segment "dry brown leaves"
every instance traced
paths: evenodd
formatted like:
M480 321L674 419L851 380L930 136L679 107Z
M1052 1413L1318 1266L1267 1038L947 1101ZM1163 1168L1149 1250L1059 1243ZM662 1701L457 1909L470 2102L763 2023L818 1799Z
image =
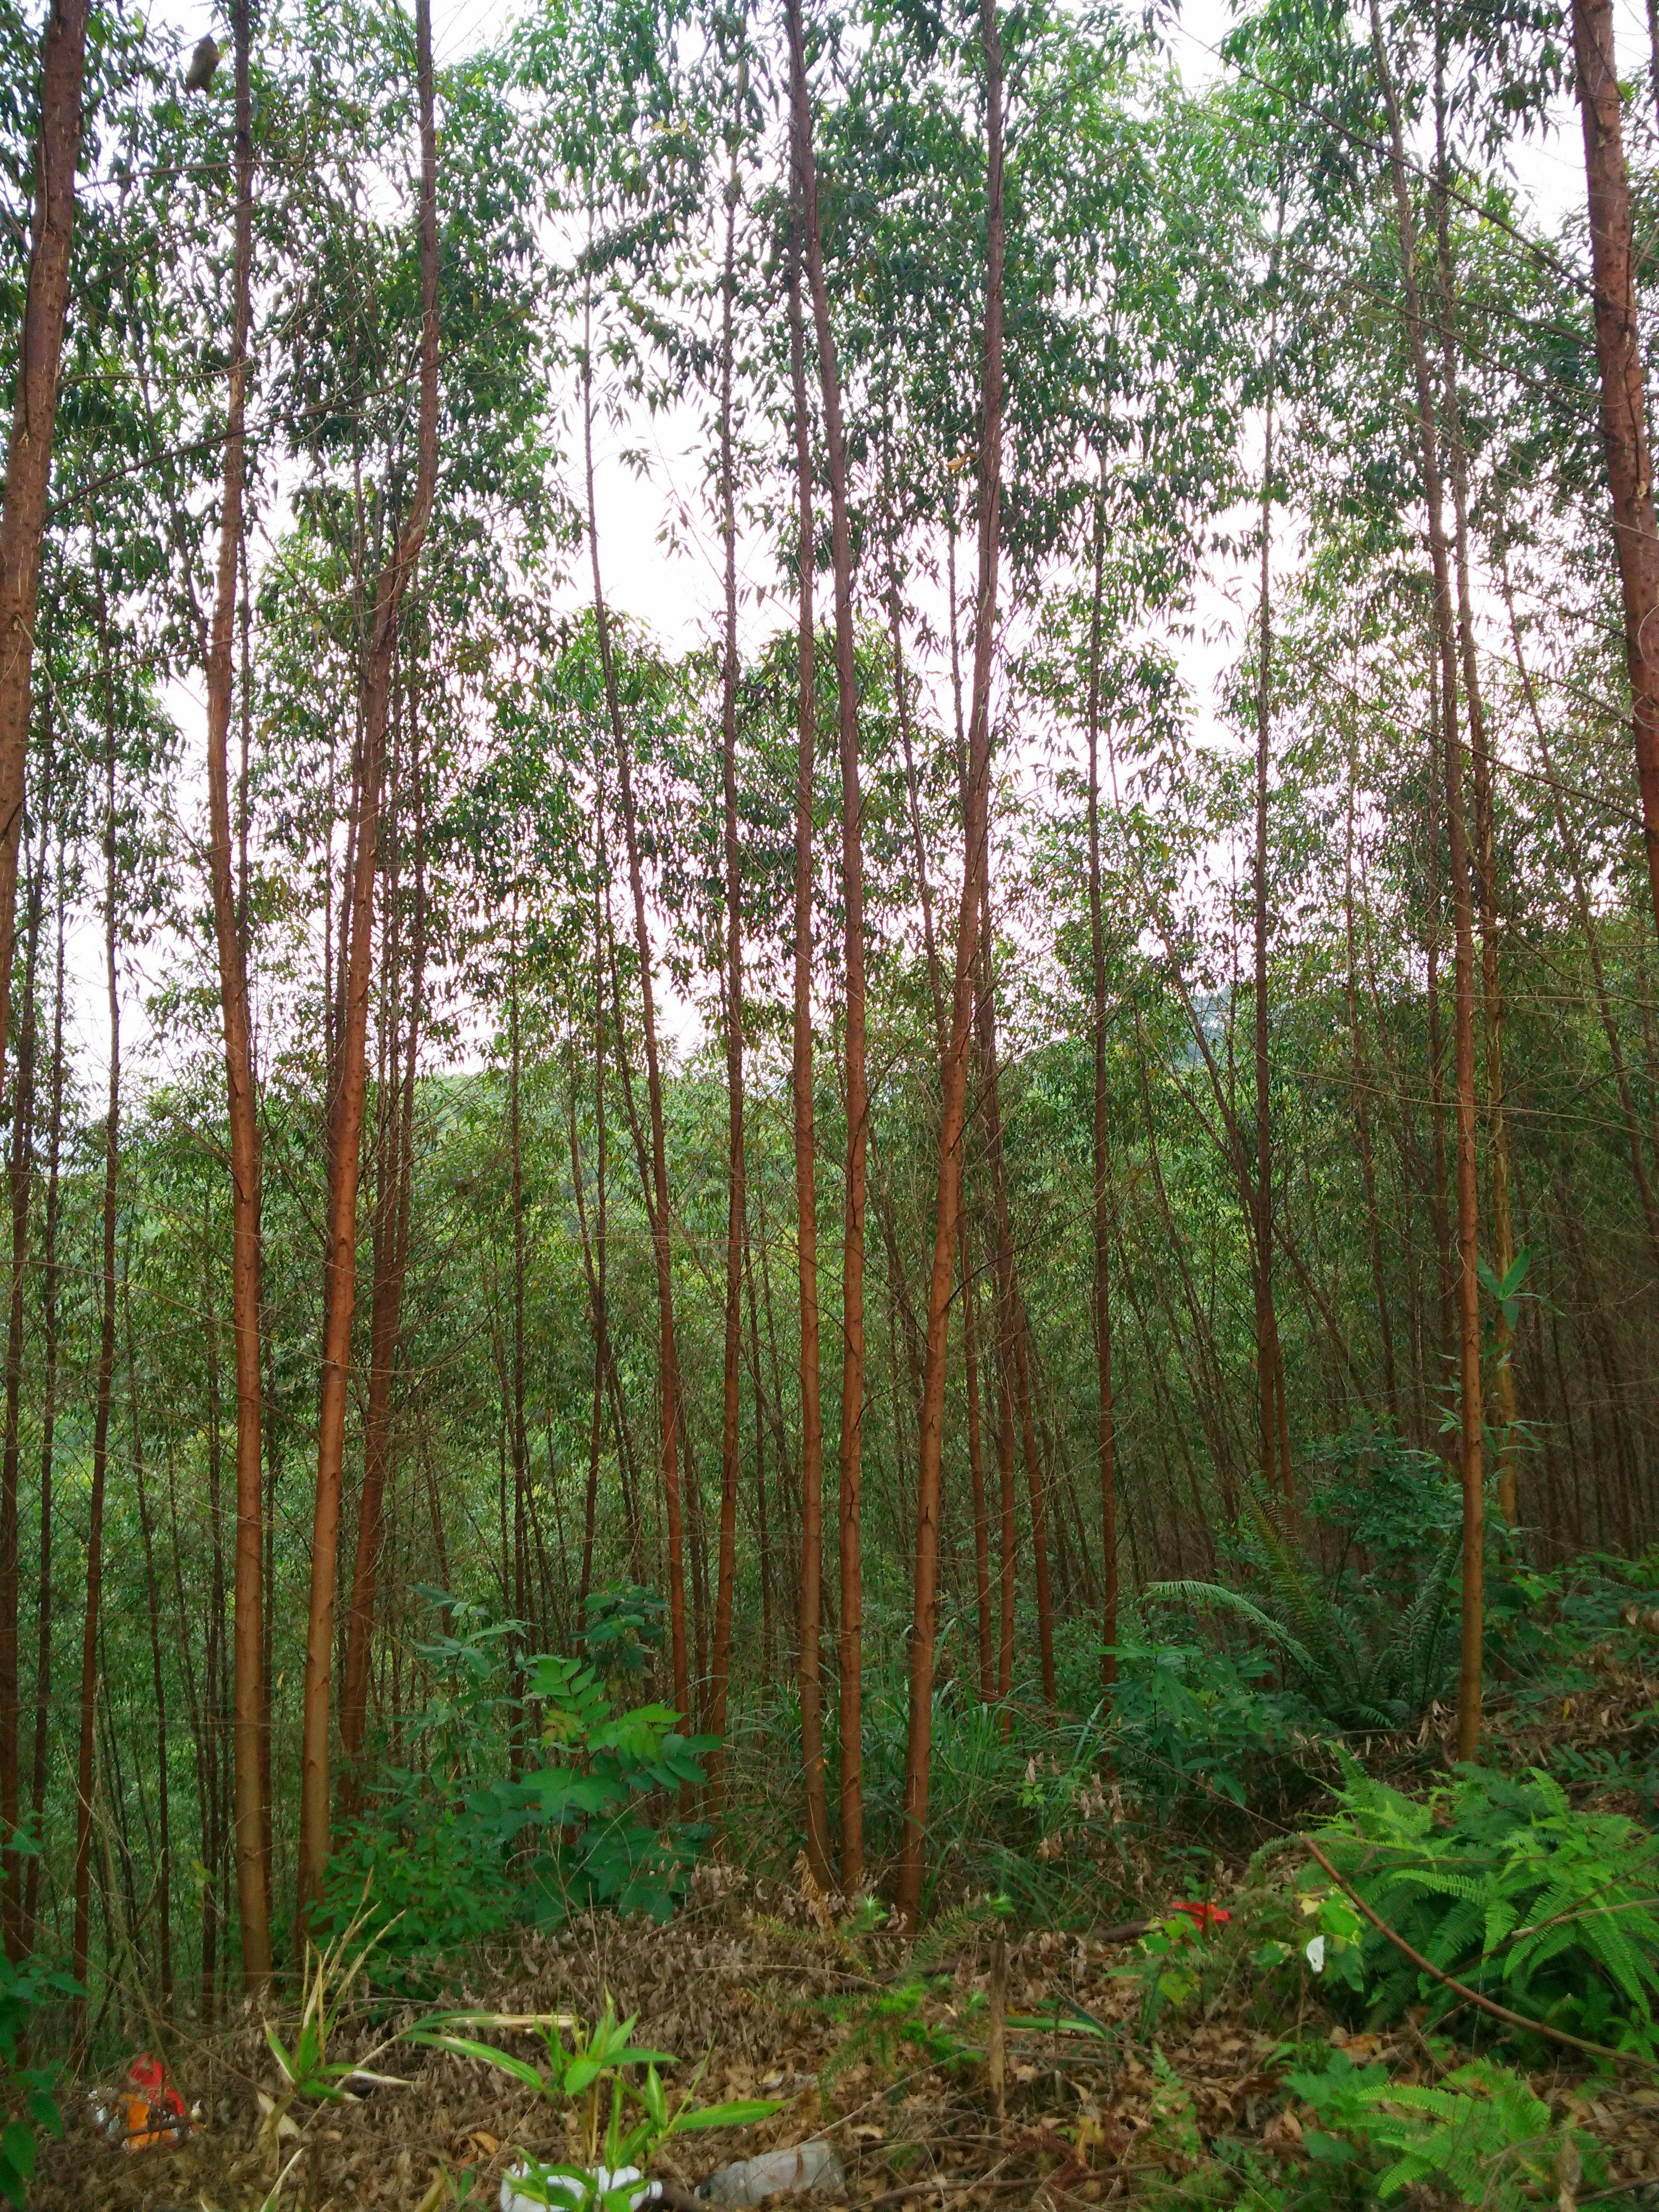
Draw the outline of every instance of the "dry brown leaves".
M449 2003L523 2014L563 2009L592 2017L608 1994L651 2045L678 2054L675 2079L702 2100L770 2095L785 2101L770 2122L731 2135L681 2138L659 2169L686 2185L738 2156L829 2133L842 2149L852 2205L918 2211L1027 2203L1054 2208L1133 2195L1139 2178L1179 2170L1218 2137L1246 2137L1279 2158L1300 2157L1300 2123L1284 2105L1273 2053L1298 2021L1255 2021L1244 1978L1210 2000L1204 2016L1165 2020L1153 2041L1139 2032L1138 1993L1123 1977L1124 1947L1049 1931L1010 1945L1010 2010L1052 2016L1057 2003L1080 2006L1107 2031L1104 2039L1053 2032L1010 2033L1008 2125L1000 2131L975 2070L848 2065L825 2091L819 2075L846 2030L826 2002L880 1990L904 1958L896 1942L841 1946L812 1900L720 1881L698 1909L669 1928L595 1918L478 1969ZM507 2077L458 2058L395 2050L376 2065L408 2081L313 2118L279 2203L286 2212L378 2207L427 2212L465 2200L492 2207L514 2150L571 2155L550 2114ZM46 2147L32 2201L40 2212L257 2212L272 2185L271 2163L257 2144L258 2088L276 2086L258 2023L246 2019L214 2035L177 2038L166 2056L185 2098L205 2106L203 2130L185 2149L123 2158L96 2136L78 2103L64 2143ZM1641 2084L1584 2087L1565 2076L1536 2084L1561 2113L1601 2140L1617 2179L1659 2177L1659 2091ZM960 1955L923 2008L933 2024L949 2023L986 1984L987 1944ZM1352 2039L1355 2059L1385 2058L1402 2076L1428 2079L1435 2062L1411 2030L1398 2039ZM385 2015L340 2045L351 2056L387 2033ZM1188 2105L1173 2128L1167 2111L1171 2076ZM501 2034L501 2044L532 2057L534 2043Z

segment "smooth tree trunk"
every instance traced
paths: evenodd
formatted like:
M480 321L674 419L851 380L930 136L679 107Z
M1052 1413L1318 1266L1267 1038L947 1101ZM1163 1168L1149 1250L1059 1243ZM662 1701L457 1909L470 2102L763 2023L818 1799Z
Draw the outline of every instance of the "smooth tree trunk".
M115 712L110 638L100 601L106 721L104 928L109 1059L101 1222L100 1322L91 1471L88 1505L76 1789L71 1973L83 1993L87 1988L91 1935L91 1863L101 1634L103 1540L116 1336L116 1229L120 1133L120 1032L118 966ZM76 2060L84 2056L88 2004L84 1994L74 2000L72 2043Z
M1472 856L1478 900L1482 1015L1486 1063L1488 1177L1494 1272L1500 1285L1507 1281L1515 1257L1510 1196L1511 1182L1504 1089L1502 992L1499 969L1492 754L1475 642L1472 605L1468 475L1458 381L1455 267L1452 252L1445 136L1446 104L1443 40L1437 27L1437 83L1436 236L1440 315L1442 386L1454 515L1454 544L1459 656L1468 726L1475 817ZM1498 1505L1510 1527L1518 1520L1518 1413L1510 1325L1502 1299L1495 1310L1492 1385L1497 1413Z
M1095 518L1088 708L1088 840L1092 1087L1092 1297L1097 1379L1097 1450L1101 1501L1103 1588L1101 1620L1103 1689L1109 1699L1115 1680L1119 1583L1116 1550L1115 1423L1112 1373L1110 1284L1111 1192L1106 1054L1107 982L1100 832L1101 658L1105 547L1104 465Z
M842 1417L839 1462L841 1886L845 1895L857 1893L864 1880L862 1743L862 1429L865 1394L864 1273L868 1132L863 848L851 532L840 374L824 270L811 121L799 0L788 0L787 15L806 268L817 350L830 507L841 794L845 985L845 1089L848 1144L844 1198Z
M650 1183L647 1192L659 1316L661 1482L667 1541L667 1572L673 1703L683 1716L691 1711L686 1627L684 1508L681 1480L679 1384L674 1314L672 1231L661 1068L656 1024L652 951L632 773L632 747L623 714L616 673L609 611L602 588L592 447L592 335L584 350L583 406L586 518L594 611L608 718L616 757L641 985L650 1128Z
M52 0L44 34L31 242L0 527L0 1097L3 1097L15 942L15 908L31 716L32 679L42 542L46 523L64 334L69 301L76 180L82 135L82 97L90 0Z
M1252 1198L1260 1475L1264 1494L1281 1493L1288 1507L1294 1500L1283 1376L1273 1281L1273 1218L1268 960L1269 915L1267 892L1268 793L1272 729L1272 660L1271 532L1273 487L1278 326L1277 279L1279 240L1276 236L1269 278L1273 289L1264 423L1264 461L1261 502L1253 874L1254 1186Z
M815 548L811 441L800 284L800 106L792 109L794 198L788 301L797 501L798 648L793 985L792 1014L792 1091L799 1335L801 1526L798 1593L797 1685L801 1718L805 1822L808 1864L822 1890L833 1887L823 1729L821 1655L823 1468L817 1262L812 1006L813 856L817 702L814 592Z
M1011 1376L1026 1477L1039 1641L1039 1658L1043 1698L1052 1705L1057 1695L1045 1492L1035 1435L1026 1322L1018 1284L1004 1163L995 1013L994 944L988 883L982 888L980 955L981 977L976 1009L981 1083L981 1109L991 1185L995 1251L997 1328L1004 1371Z
M909 1679L909 1705L896 1911L900 1924L912 1930L919 1924L924 1873L931 1758L940 1486L951 1297L962 1194L963 1139L980 915L988 871L991 689L996 628L1003 421L1003 94L1001 46L994 0L980 0L987 121L987 243L978 483L978 557L971 702L967 745L963 879L957 917L950 1044L941 1073L941 1108L934 1240L929 1288L926 1360L921 1406Z
M1462 1579L1457 1749L1460 1759L1474 1759L1480 1739L1483 1686L1484 1486L1474 1050L1475 955L1471 873L1464 805L1464 782L1457 712L1458 678L1455 625L1432 386L1416 268L1416 234L1405 159L1399 102L1383 39L1379 0L1370 0L1373 52L1389 118L1397 228L1413 369L1441 670L1441 747L1445 788L1455 945L1455 1063L1457 1243L1456 1309L1460 1383L1460 1468L1462 1500Z
M1571 22L1576 82L1583 137L1602 437L1621 589L1640 807L1656 922L1659 925L1659 515L1652 478L1640 333L1634 222L1615 50L1613 0L1571 0Z
M386 1138L377 1200L376 1267L372 1288L368 1390L364 1424L364 1464L340 1704L341 1749L353 1805L356 1802L366 1727L368 1679L385 1529L385 1499L393 1465L393 1395L409 1254L412 1206L415 1088L424 1001L427 915L424 866L424 805L417 705L412 705L410 774L414 793L414 915L408 1006L401 1039L394 1031Z
M257 1996L268 1981L271 1960L264 1862L262 1742L264 1692L260 1254L261 1154L244 934L234 874L228 755L237 586L243 539L245 434L252 251L252 149L249 0L234 0L232 15L234 53L236 195L233 276L233 323L216 587L207 661L207 772L210 808L210 872L225 1050L232 1195L232 1315L237 1398L233 1692L235 1862L245 1984Z
M9 1172L12 1243L6 1354L3 1455L0 1462L0 1819L8 1841L16 1832L21 1809L21 1691L19 1662L19 1481L24 1340L24 1294L33 1170L33 1127L36 1051L36 984L52 794L51 727L40 794L40 838L30 878L25 963L25 999L19 1030L16 1080L14 1088ZM14 1850L5 1856L3 1940L8 1958L17 1960L24 1948L23 1857Z
M723 1739L726 1723L736 1571L736 1516L741 1475L740 1401L742 1295L746 1227L744 1125L742 875L737 797L738 595L734 463L732 410L734 332L736 216L739 188L735 155L726 191L720 366L720 477L725 596L722 666L721 753L723 854L725 870L725 1037L727 1085L727 1226L725 1282L720 1492L716 1602L710 1689L710 1733ZM715 1803L720 1803L724 1764L722 1743L712 1753L708 1770Z
M422 298L417 459L415 488L394 548L374 588L361 695L362 755L348 934L345 998L334 1110L327 1224L326 1305L305 1673L296 1919L301 1938L322 1885L330 1849L330 1741L338 1530L355 1297L360 1149L367 1085L367 1031L372 976L374 903L382 770L400 606L428 532L436 480L438 415L438 255L435 131L429 0L416 0L417 91L421 142L419 236Z
M965 1207L959 1209L958 1279L962 1295L964 1379L973 1525L980 1695L982 1703L990 1704L995 1696L996 1674L991 1598L988 1505L983 1447L976 1284L969 1255Z
M58 840L53 1038L41 1255L43 1336L40 1428L35 1692L30 1802L32 1829L39 1835L46 1820L52 1686L53 1566L55 1442L60 1316L58 1247L64 1092L64 960L65 926L64 833L60 825ZM28 1858L24 1900L24 1942L32 1948L38 1924L41 1857L38 1852Z

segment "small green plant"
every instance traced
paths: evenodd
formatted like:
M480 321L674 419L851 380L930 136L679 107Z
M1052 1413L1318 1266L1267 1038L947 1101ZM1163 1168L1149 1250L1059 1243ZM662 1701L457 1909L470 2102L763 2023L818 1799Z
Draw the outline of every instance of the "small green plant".
M983 2044L962 2033L962 2025L985 2008L985 1994L976 1990L947 2018L929 2018L927 2007L939 2005L951 1985L949 1977L913 1972L883 1989L824 2001L823 2009L844 2030L821 2071L820 2079L826 2087L854 2064L868 2064L883 2075L936 2067L958 2069L983 2060Z
M664 2143L678 2135L753 2124L779 2110L779 2100L738 2100L708 2106L672 2102L657 2069L675 2061L670 2054L632 2044L636 2016L619 2021L610 1999L591 2028L569 2014L545 2014L532 2021L495 2014L453 2013L434 2015L406 2033L407 2042L477 2061L508 2075L562 2117L579 2162L546 2164L522 2151L512 2189L533 2202L568 2208L568 2212L629 2212L641 2176ZM536 2033L545 2055L538 2064L456 2030L505 2027Z
M288 2042L268 2020L264 2025L265 2040L279 2070L276 2095L261 2094L260 2143L270 2158L279 2160L284 2138L296 2139L295 2150L280 2169L263 2206L265 2212L275 2204L288 2175L307 2148L307 2130L320 2112L349 2100L350 2082L401 2087L401 2080L374 2072L374 2062L400 2039L395 2033L365 2054L351 2059L331 2057L329 2050L353 1988L358 1983L380 1936L372 1933L347 1960L370 1917L366 1897L356 1913L324 1951L307 1946L301 2014ZM295 2106L312 2107L303 2123L293 2118Z
M1349 1763L1340 1815L1320 1831L1331 1860L1387 1923L1442 1972L1528 2017L1587 2039L1652 2057L1659 2054L1659 1840L1623 1815L1575 1811L1557 1781L1538 1770L1516 1779L1465 1767L1454 1784L1419 1801L1407 1798ZM1424 1974L1369 1924L1360 1936L1372 2017L1387 2021L1421 1999L1437 2019L1459 2000L1441 1983Z
M35 2166L40 2130L55 2137L62 2134L63 2123L54 2092L56 2076L52 2071L21 2063L32 2018L46 1995L75 1996L79 1985L38 1958L15 1964L0 1954L0 2098L3 2102L3 2125L0 2127L0 2195L21 2210Z
M1387 2201L1408 2187L1436 2187L1487 2212L1517 2212L1560 2193L1564 2177L1591 2170L1600 2178L1598 2156L1590 2139L1553 2123L1548 2108L1518 2073L1486 2059L1471 2060L1447 2073L1436 2085L1395 2084L1381 2064L1357 2066L1340 2050L1326 2053L1322 2065L1291 2071L1285 2086L1310 2108L1318 2124L1304 2130L1304 2146L1314 2161L1340 2166L1356 2161L1382 2169L1373 2176L1376 2197Z

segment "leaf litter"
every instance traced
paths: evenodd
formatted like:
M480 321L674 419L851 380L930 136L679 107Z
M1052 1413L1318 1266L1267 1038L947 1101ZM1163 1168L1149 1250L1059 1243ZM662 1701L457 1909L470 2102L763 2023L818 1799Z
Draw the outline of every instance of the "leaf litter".
M890 2212L1128 2201L1180 2181L1228 2144L1289 2162L1304 2159L1303 2125L1282 2085L1291 2040L1325 2038L1358 2063L1385 2062L1397 2081L1431 2083L1443 2068L1410 2020L1390 2035L1348 2035L1310 1996L1289 2016L1264 2022L1249 1974L1231 1975L1203 2003L1146 2022L1144 1981L1127 1973L1124 1934L1034 1930L1007 1937L1006 2108L999 2126L983 2064L994 1925L988 1914L933 1966L927 1941L915 1950L878 1931L850 1940L823 1899L710 1868L697 1903L667 1926L597 1915L477 1961L445 2002L526 2018L557 2010L595 2017L608 1997L678 2061L670 2079L704 2098L776 2098L781 2108L761 2124L667 2147L654 2172L684 2191L734 2160L824 2139L840 2154L848 2207ZM280 2144L287 2173L270 2212L383 2207L419 2212L496 2205L502 2177L524 2152L549 2161L573 2154L547 2106L493 2068L396 2045L374 2069L389 2079L308 2118L299 2143ZM179 2148L122 2158L110 2155L88 2108L74 2112L63 2142L45 2146L30 2202L42 2212L261 2212L277 2178L262 2118L275 2084L261 2023L246 2012L219 2029L180 2027L166 2045L168 2068L203 2118ZM1553 2112L1596 2138L1625 2207L1659 2203L1659 2087L1577 2077L1563 2069L1530 2077ZM370 2050L431 2008L380 1999L341 2026L341 2056Z

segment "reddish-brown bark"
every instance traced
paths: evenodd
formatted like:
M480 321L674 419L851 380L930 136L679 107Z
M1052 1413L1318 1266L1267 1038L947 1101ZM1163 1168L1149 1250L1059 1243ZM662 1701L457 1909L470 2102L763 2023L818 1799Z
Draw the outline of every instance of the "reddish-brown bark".
M798 657L793 994L792 1019L792 1085L799 1325L801 1529L798 1591L797 1685L801 1717L804 1801L808 1862L821 1888L833 1886L822 1718L821 1649L823 1447L816 1205L816 1164L811 1007L814 793L817 708L812 463L800 289L799 189L800 102L792 101L792 132L797 205L790 261L789 312L797 499ZM792 70L798 65L799 35L791 39Z
M1100 836L1101 658L1106 521L1103 483L1097 504L1091 613L1088 711L1088 816L1092 1091L1092 1298L1097 1392L1097 1443L1102 1524L1103 1588L1101 1622L1103 1688L1109 1694L1116 1678L1115 1650L1119 1583L1116 1550L1115 1431L1111 1357L1110 1277L1111 1193L1106 1070L1107 980Z
M842 1420L839 1461L841 1885L850 1895L863 1881L861 1492L865 1362L864 1274L868 1127L863 859L851 538L840 377L824 272L816 171L799 0L792 0L787 13L806 269L815 327L823 413L825 465L830 493L841 784L845 992L845 1091L848 1140L844 1201Z
M53 0L43 42L31 247L0 526L0 1096L3 1091L15 941L15 904L31 714L32 672L42 539L46 523L64 331L68 307L76 174L82 132L82 94L90 0Z
M919 1923L924 1870L931 1755L940 1486L950 1305L962 1194L963 1139L979 921L988 867L991 679L995 643L1003 424L1004 114L1000 37L994 0L981 0L987 119L987 246L978 489L978 562L971 704L967 745L963 881L957 920L951 1034L943 1068L935 1231L929 1288L926 1364L921 1406L904 1810L896 1905L900 1923L913 1929Z
M392 1395L408 1261L412 1203L415 1089L424 997L427 917L424 868L424 810L417 701L410 709L410 778L414 797L414 906L408 1005L401 1039L394 1038L374 1225L368 1390L364 1421L364 1463L340 1703L340 1734L348 1804L355 1804L366 1724L368 1680L380 1557L385 1540L385 1499L392 1465ZM395 1048L401 1042L401 1066Z
M1458 1756L1474 1758L1480 1735L1483 1662L1484 1498L1474 1047L1475 958L1471 874L1463 798L1464 782L1457 709L1457 648L1438 442L1421 302L1416 274L1416 232L1407 174L1399 103L1383 40L1379 0L1370 0L1373 52L1389 118L1397 230L1414 380L1440 661L1441 748L1446 801L1455 945L1455 1060L1457 1250L1456 1310L1460 1378L1460 1454L1463 1527L1461 1653L1457 1729Z
M251 1992L262 1990L270 1973L270 1951L263 1839L262 1416L259 1324L261 1158L244 939L233 874L228 743L232 709L234 629L242 537L247 353L251 319L252 150L248 0L236 0L232 10L234 51L236 198L233 277L233 321L221 528L215 604L207 659L207 772L210 806L210 869L225 1047L232 1192L232 1310L237 1400L233 1692L236 1871L245 1981Z
M1572 0L1571 16L1576 78L1584 146L1602 435L1623 601L1635 755L1651 896L1659 923L1659 537L1650 454L1637 291L1632 208L1625 149L1611 0Z
M410 503L395 547L373 591L362 688L362 757L347 935L346 983L332 1136L327 1226L326 1308L304 1690L297 1905L301 1932L320 1889L329 1850L330 1736L338 1529L356 1277L360 1147L367 1086L367 1029L372 974L374 890L378 851L381 779L399 610L427 532L436 482L438 382L438 245L435 187L436 150L429 0L416 0L417 90L421 138L419 243L422 305L416 473Z

